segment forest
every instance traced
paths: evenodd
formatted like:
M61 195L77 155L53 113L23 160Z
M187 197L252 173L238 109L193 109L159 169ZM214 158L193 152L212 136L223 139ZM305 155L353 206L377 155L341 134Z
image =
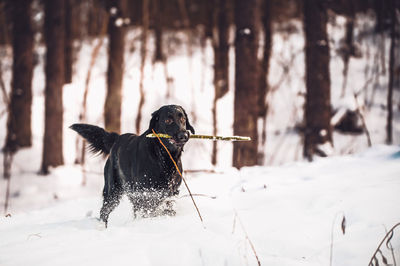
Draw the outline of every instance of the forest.
M398 37L399 33L396 1L285 1L186 1L182 0L167 2L158 0L128 1L88 1L61 0L57 1L1 1L2 16L0 43L2 47L1 85L4 105L3 116L7 116L7 131L3 147L5 176L9 175L8 170L13 155L18 149L32 146L32 136L32 83L35 67L42 59L45 66L44 73L45 114L41 174L48 174L48 168L63 165L63 86L74 82L74 76L80 68L77 55L86 41L97 40L93 46L82 97L82 109L77 120L87 122L88 92L91 88L91 75L103 42L107 42L106 92L102 123L108 131L121 132L121 112L123 97L124 78L127 74L127 57L125 50L140 57L138 64L140 75L138 86L139 101L134 103L136 115L129 123L134 124L133 132L138 134L142 131L143 110L145 103L152 104L147 92L159 88L150 87L144 83L146 64L164 64L166 89L165 98L173 100L174 78L168 74L168 59L174 56L174 50L185 49L190 61L197 50L211 44L213 53L213 67L211 116L208 120L214 136L218 131L218 103L230 90L234 93L232 129L234 135L250 136L253 142L233 144L232 165L237 167L269 164L265 162L267 139L268 117L273 110L272 94L287 84L271 84L269 76L273 54L273 34L290 35L291 31L299 31L292 21L297 20L303 22L304 38L304 89L298 91L303 102L301 119L295 119L288 127L296 131L301 138L302 156L310 160L315 156L328 156L335 147L333 134L335 130L345 134L367 134L369 147L372 141L368 131L375 130L375 125L366 125L364 116L374 104L375 90L386 90L387 100L384 104L386 120L385 131L385 143L392 144L398 128L395 115L399 113L399 104L397 94L399 87ZM367 56L360 45L366 38L372 38L376 55L372 65L365 66L364 80L356 80L357 88L351 88L353 77L348 75L350 59ZM344 32L337 46L331 43L333 38L328 34L328 23L339 16L344 19ZM332 86L332 48L342 60L342 86ZM339 101L345 102L349 98L359 106L342 110L333 105L332 96L340 93ZM282 82L291 74L291 62L281 58ZM211 153L211 163L216 166L218 149L215 141ZM136 43L126 40L131 30L140 31ZM368 18L375 18L374 26L363 30L368 22ZM192 108L194 119L202 107ZM13 64L6 61L11 49ZM80 156L75 162L84 160L84 148ZM361 16L366 17L362 23L356 19ZM11 75L11 81L5 82L6 75ZM38 52L42 47L46 49L45 54ZM233 78L229 76L230 71L234 71ZM187 109L193 103L187 102ZM177 34L185 35L181 39Z
M393 210L400 199L396 196L400 137L400 0L47 0L0 0L0 141L1 153L0 208L9 219L16 213L45 208L40 214L28 216L35 221L32 231L21 216L16 216L14 226L0 219L0 232L8 233L8 244L15 235L44 240L44 231L67 238L68 233L97 226L91 211L97 212L97 199L101 192L104 157L91 155L85 141L69 128L73 123L85 123L102 127L109 132L141 134L148 128L152 113L163 105L176 104L184 108L197 134L216 136L249 136L252 141L189 140L183 156L184 174L195 192L210 199L200 199L200 209L208 211L209 226L219 233L207 235L195 227L188 231L201 240L188 243L188 256L175 265L189 265L201 259L201 265L239 264L300 265L304 259L310 265L320 265L330 252L330 265L358 265L372 257L369 265L379 265L377 261L400 261L399 242L387 240L387 250L375 249L379 238L385 235L379 228L380 224L393 225L400 220ZM130 209L124 205L110 224L118 227L109 233L112 240L121 244L129 242L120 238L126 224L137 233L161 226L176 233L177 240L151 235L150 239L164 241L168 247L186 239L179 227L198 222L195 216L188 218L192 205L177 198L178 222L155 220L145 225L141 219L136 230L123 213ZM8 255L0 251L0 265L18 265L26 261L16 259L17 247L10 246ZM334 242L345 235L334 232L339 216L349 220L347 227L358 235ZM304 227L314 241L324 243L323 247L305 247L297 219ZM152 260L149 252L135 242L134 246L146 254L138 260L140 265L159 265L163 260ZM58 206L59 219L54 226L40 227L54 216L49 206ZM374 237L360 250L367 238L359 236L370 225ZM267 212L284 210L289 205L293 206L290 212L271 218ZM217 214L209 200L214 197L223 215ZM207 246L209 238L216 237L225 250L214 244ZM161 258L171 259L175 253L170 250L161 252ZM355 192L353 205L349 203L354 188L365 183L359 192ZM284 245L288 240L297 243L284 254ZM62 219L74 220L66 223L67 233L61 232ZM275 203L273 195L287 197L282 203ZM39 256L31 255L33 264L42 265ZM85 236L75 234L73 243L80 243ZM282 221L290 228L276 230ZM239 212L252 238L248 235L239 217ZM45 247L58 242L50 237ZM56 260L49 252L49 265ZM99 257L100 265L106 265L106 259ZM258 206L260 202L274 202L270 205ZM122 256L120 265L127 265L127 260ZM275 243L268 243L266 235L271 236ZM87 254L95 256L94 245ZM303 216L311 212L312 222ZM272 227L262 227L269 220ZM309 181L316 189L305 186ZM348 248L355 252L346 256ZM271 190L272 196L261 193ZM310 193L305 196L298 188ZM103 243L100 234L95 239ZM235 235L239 230L245 237ZM332 235L326 240L323 234Z

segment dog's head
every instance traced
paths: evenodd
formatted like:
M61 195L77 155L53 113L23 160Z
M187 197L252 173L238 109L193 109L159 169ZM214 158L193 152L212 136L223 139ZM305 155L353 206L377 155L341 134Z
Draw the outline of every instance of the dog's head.
M161 133L170 135L172 138L168 140L168 149L181 150L189 138L189 131L193 134L196 132L190 123L187 115L185 111L181 106L175 105L167 105L163 106L152 114L152 118L150 122L149 128L150 132L153 128L156 133Z

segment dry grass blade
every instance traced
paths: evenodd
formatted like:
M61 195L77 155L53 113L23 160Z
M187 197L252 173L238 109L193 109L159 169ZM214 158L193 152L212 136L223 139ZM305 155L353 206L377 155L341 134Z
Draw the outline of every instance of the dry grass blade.
M343 235L345 234L346 226L346 220L345 216L343 216L342 223L341 222L341 227Z
M202 223L204 228L205 228L205 226L202 217L193 197L193 195L190 190L187 184L185 179L181 173L181 172L175 161L167 148L161 140L157 133L152 129L153 134L155 135L163 147L166 151L169 156L175 167L182 179L188 191L193 203L195 207L199 217Z
M234 210L235 214L234 225L232 234L234 232L235 224L236 226L236 221L238 221L245 235L245 237L248 242L249 243L255 257L259 266L261 265L261 263L256 252L255 247L250 239L240 218L236 210Z
M346 226L346 221L345 214L342 212L340 212L336 214L333 220L331 230L331 236L330 253L330 264L328 265L332 266L333 262L333 256L334 238L334 230L335 222L339 214L342 214L343 216L341 223L341 229L344 236L345 232Z
M369 265L374 265L375 262L375 265L379 265L377 258L377 253L380 252L380 248L387 238L386 246L387 245L388 247L388 242L390 242L390 241L393 236L394 229L399 226L400 226L400 222L396 224L386 233L386 234L378 246L376 250L370 260L368 264Z

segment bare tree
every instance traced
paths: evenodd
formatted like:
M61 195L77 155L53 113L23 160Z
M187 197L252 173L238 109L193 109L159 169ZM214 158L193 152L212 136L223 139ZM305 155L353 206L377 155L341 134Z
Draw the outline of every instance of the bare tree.
M322 156L327 156L326 152L319 146L328 142L332 144L332 131L330 123L331 115L330 90L330 84L329 63L330 59L328 38L326 29L328 16L326 10L326 0L304 0L304 28L306 41L305 45L306 59L306 90L305 119L304 156L311 161L315 154Z
M346 2L346 21L344 41L342 49L342 56L344 64L343 73L343 79L341 97L344 97L346 89L348 76L348 70L350 58L352 56L355 54L354 39L353 34L354 36L354 31L355 9L353 0L350 0Z
M258 152L258 164L262 164L264 160L264 148L266 141L266 123L268 106L266 98L269 89L268 78L269 69L270 61L272 46L272 40L271 17L271 0L264 0L264 4L262 22L264 34L264 38L263 57L260 63L260 72L259 81L260 79L259 87L258 110L258 115L263 121L262 125L261 142L261 148Z
M74 18L72 17L73 13L74 3L75 5L74 0L65 0L65 55L64 57L65 61L65 65L64 69L65 73L65 83L67 84L72 82L73 68L73 34L72 29L73 31L73 26Z
M144 79L144 69L146 61L147 53L147 41L148 37L149 19L149 0L143 0L142 3L142 30L141 43L141 47L140 51L141 55L140 74L139 89L140 98L138 108L136 120L136 130L137 134L140 134L140 127L142 116L142 110L145 102Z
M156 61L162 62L164 61L163 44L162 34L163 30L163 9L164 5L163 0L153 0L153 4L154 6L153 10L154 24L155 41L155 45L154 62L158 62Z
M31 6L32 0L19 0L12 3L13 33L13 38L12 42L13 48L13 61L12 84L12 88L9 105L9 114L7 124L7 134L5 146L5 150L14 152L20 147L28 147L32 145L31 120L32 92L33 62L33 32L31 22Z
M108 51L109 58L108 58L107 81L107 93L104 110L105 128L110 131L120 132L121 124L122 86L123 76L125 39L126 29L124 26L125 13L126 9L126 0L108 0L108 11L110 14L108 29L109 42Z
M42 164L40 174L48 174L48 170L49 166L57 166L64 164L63 155L63 113L62 90L65 78L64 66L65 66L64 56L65 52L64 47L64 35L65 31L64 18L64 0L45 0L45 29L46 57L45 74L46 78L45 93L45 126L43 146L43 151Z
M390 0L391 9L391 20L390 31L391 41L390 45L389 66L389 77L388 88L387 107L388 111L386 131L387 130L386 144L392 144L393 140L393 95L394 77L395 73L394 72L395 60L396 24L397 21L396 16L396 4L395 0Z
M10 44L10 40L9 36L11 35L10 28L11 21L10 16L8 11L9 7L8 8L10 1L0 1L0 44L2 45L6 45Z
M213 17L214 25L213 43L214 57L214 85L215 93L212 110L213 124L213 135L217 136L217 101L227 93L229 89L229 11L228 0L216 0L215 4L214 19ZM212 164L216 166L217 160L217 142L213 141L212 160Z
M234 112L234 134L237 135L251 136L252 142L235 142L233 148L233 166L239 168L243 166L251 166L257 164L257 160L258 134L257 130L258 106L258 70L257 57L259 34L259 0L250 0L246 1L240 0L235 0L235 13L234 18L236 26L235 47L235 89Z

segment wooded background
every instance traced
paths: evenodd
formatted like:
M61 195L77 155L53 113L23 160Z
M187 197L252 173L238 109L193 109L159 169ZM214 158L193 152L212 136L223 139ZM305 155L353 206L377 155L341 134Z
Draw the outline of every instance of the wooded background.
M7 106L7 134L4 146L4 175L8 178L13 156L20 148L32 146L31 119L33 67L38 63L36 48L45 46L45 126L43 142L41 173L47 175L50 166L63 165L63 110L62 95L63 85L74 81L73 67L79 43L91 38L108 38L107 96L104 105L104 125L107 130L121 132L121 96L124 62L125 38L130 29L141 28L141 71L143 72L146 57L151 56L154 62L165 62L169 55L165 50L166 46L174 43L165 43L164 32L184 33L187 37L189 57L195 44L192 36L200 36L202 42L211 40L214 53L214 82L215 94L212 113L214 134L217 134L217 102L230 90L235 90L233 135L251 136L253 141L234 143L232 163L236 168L261 164L264 153L268 107L266 99L270 89L268 82L269 64L271 56L272 38L277 25L293 19L303 22L305 41L305 81L306 87L303 124L295 126L304 139L303 155L311 161L315 155L324 156L330 155L320 147L327 144L333 147L332 132L334 127L352 133L369 133L365 125L361 129L355 125L355 119L362 119L361 111L350 112L341 120L342 124L332 125L331 118L334 113L331 103L331 79L329 71L330 51L327 24L331 17L340 15L346 18L346 31L341 48L344 67L343 73L346 82L349 58L359 56L354 38L354 22L357 15L370 13L375 18L374 35L387 34L390 39L387 95L387 115L386 142L390 145L393 141L393 101L393 90L399 87L399 0L340 0L336 1L320 0L168 0L9 0L0 0L0 47L12 47L13 55L11 92L7 91L0 64L0 84L4 100ZM137 107L138 113L135 123L137 133L141 132L142 109L145 102L145 88L142 77L139 85L141 98ZM229 84L229 50L234 49L235 59L235 84ZM154 39L155 54L147 54L147 43ZM211 161L215 166L217 159L217 144L214 143ZM76 163L84 162L85 153L83 148ZM91 65L95 64L96 48L92 56ZM85 121L86 114L83 110L79 120ZM85 111L87 92L86 88L83 103ZM342 94L346 93L344 83ZM291 29L283 29L289 34Z

